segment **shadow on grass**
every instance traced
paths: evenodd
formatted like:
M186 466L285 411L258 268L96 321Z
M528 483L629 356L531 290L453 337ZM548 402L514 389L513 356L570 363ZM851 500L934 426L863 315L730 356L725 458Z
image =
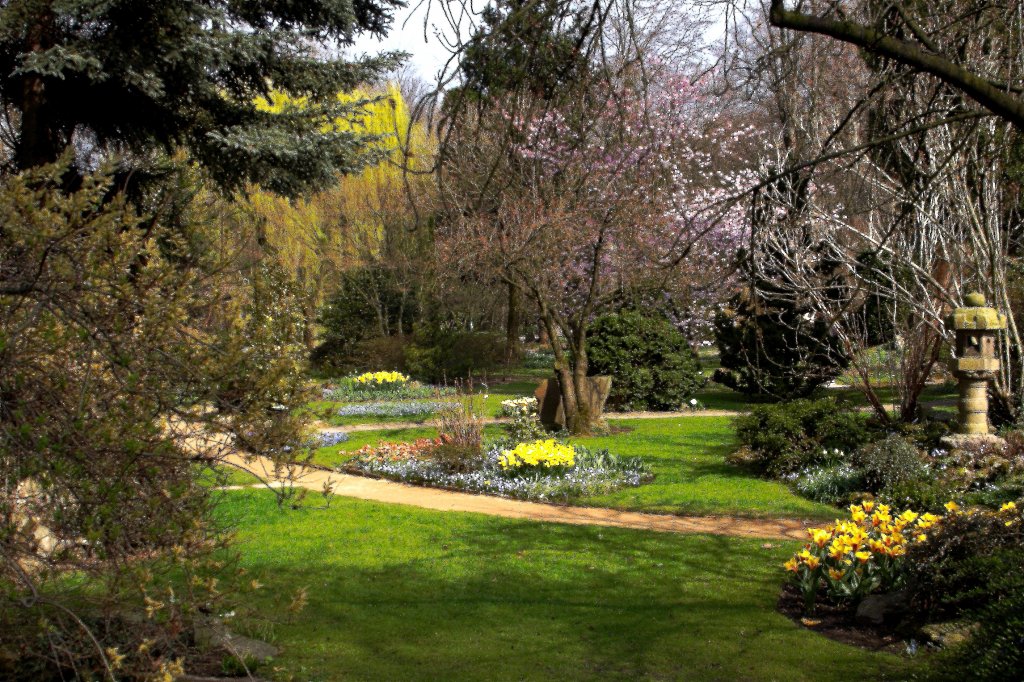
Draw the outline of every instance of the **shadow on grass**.
M704 536L678 536L611 529L530 523L348 501L324 511L279 512L256 495L231 501L229 510L241 532L243 560L250 572L270 588L257 604L268 610L274 595L299 585L309 585L309 604L301 617L276 627L286 669L304 669L320 679L519 679L840 680L856 669L862 679L883 679L899 670L900 660L846 647L799 628L773 610L783 575L779 566L793 547L789 544L763 549L760 542Z

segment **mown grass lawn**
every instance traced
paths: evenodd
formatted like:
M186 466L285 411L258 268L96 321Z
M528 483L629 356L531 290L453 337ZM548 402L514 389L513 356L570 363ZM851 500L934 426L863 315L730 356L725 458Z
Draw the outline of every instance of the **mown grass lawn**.
M836 509L798 496L782 483L758 478L724 460L736 446L732 417L685 417L685 418L612 420L613 429L628 429L628 432L578 440L589 447L606 448L618 455L643 457L655 474L654 482L635 488L625 488L610 494L580 499L579 504L652 512L683 514L725 514L742 516L815 518L833 519L838 513Z
M837 509L801 498L780 482L760 479L726 462L725 457L736 447L732 419L727 417L684 417L663 419L611 420L612 427L629 431L603 437L576 439L589 447L606 448L618 455L643 457L655 474L655 481L636 488L626 488L608 495L574 499L571 503L651 512L681 514L719 514L761 517L784 517L834 519L838 513ZM353 432L348 442L316 451L315 464L333 467L347 460L354 451L367 444L375 444L381 440L406 441L438 435L434 427L396 430ZM485 428L485 437L500 436L501 426L492 425Z
M232 627L272 640L282 648L275 677L302 680L779 680L796 681L905 679L913 661L838 644L798 626L773 610L783 576L780 566L795 543L774 544L767 550L757 541L515 521L464 513L445 513L336 498L329 509L278 510L269 492L228 492L217 513L236 533L243 565L264 587L247 606L270 619L267 623L246 618ZM293 617L284 608L298 587L307 588L308 606Z

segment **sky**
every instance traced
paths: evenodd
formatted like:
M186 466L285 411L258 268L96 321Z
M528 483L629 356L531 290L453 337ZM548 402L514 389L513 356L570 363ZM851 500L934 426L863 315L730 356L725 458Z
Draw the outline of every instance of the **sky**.
M464 36L468 35L471 26L470 17L466 16L458 23L443 14L442 9L460 7L460 3L441 0L411 0L408 8L396 12L395 19L388 36L382 41L365 35L359 37L349 52L353 55L377 53L383 51L401 50L411 55L406 63L420 77L428 82L436 82L437 75L451 55L445 43L445 35L449 40L455 36L454 24L460 26ZM468 8L477 13L487 4L481 0L476 0L476 5ZM427 28L425 36L424 23L427 18Z

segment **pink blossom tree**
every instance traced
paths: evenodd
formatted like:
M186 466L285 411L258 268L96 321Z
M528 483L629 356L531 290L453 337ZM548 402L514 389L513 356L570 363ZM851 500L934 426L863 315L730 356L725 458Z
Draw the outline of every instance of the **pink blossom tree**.
M497 120L456 141L442 171L442 186L453 216L437 233L442 261L461 274L471 269L517 285L536 306L551 343L569 431L587 434L600 418L599 406L588 379L586 332L592 318L611 307L624 291L638 290L686 296L694 305L691 319L704 322L711 315L701 307L710 305L731 276L735 251L745 236L744 208L729 200L756 179L739 161L741 148L750 142L752 130L714 116L699 88L682 77L667 73L642 80L628 73L594 80L587 88L558 106L534 106L510 100Z

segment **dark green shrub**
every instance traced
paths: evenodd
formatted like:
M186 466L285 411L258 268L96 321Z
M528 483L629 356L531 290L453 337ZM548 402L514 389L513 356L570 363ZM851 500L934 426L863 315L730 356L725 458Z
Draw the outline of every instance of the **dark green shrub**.
M477 376L498 368L504 360L505 339L503 335L484 332L467 332L433 324L418 325L413 336L413 342L404 349L405 367L414 378L431 383L440 383Z
M927 470L921 457L921 453L914 443L899 435L891 434L882 440L866 444L857 450L853 458L854 465L862 471L869 491L878 492L889 487L923 479L927 474Z
M737 432L740 442L750 450L749 462L760 471L776 477L799 471L806 466L829 460L843 460L857 448L869 440L870 433L864 416L839 403L833 397L816 400L803 399L753 407L751 413L736 419Z
M910 478L893 483L885 487L879 494L880 500L897 508L914 510L920 512L928 511L937 513L941 512L944 504L956 495L945 480L936 477L926 476L915 478Z
M347 271L342 274L338 290L330 297L321 312L320 321L324 330L322 343L311 353L311 361L317 369L326 370L360 366L352 356L355 346L364 340L381 337L409 335L418 312L417 300L414 292L401 284L392 272L382 266L376 265Z
M336 344L326 342L313 351L310 362L321 371L336 376L358 371L385 371L390 370L407 371L405 359L405 349L412 342L409 336L369 337L351 344Z
M998 507L1005 503L1024 499L1024 474L1014 474L983 489L966 495L965 500L970 503L992 507Z
M620 313L601 316L588 329L587 354L590 374L595 375L610 375L613 379L609 402L614 405L628 409L676 409L706 382L700 371L698 358L683 334L664 317L648 316L634 310L628 310Z
M999 680L1019 679L1020 670L1024 669L1024 534L1019 510L949 516L931 531L928 542L912 544L905 563L911 602L920 619L927 622L960 621L979 624L977 629L967 642L944 656L940 672L943 679Z
M805 397L840 374L850 362L839 340L830 330L828 319L783 302L770 303L745 291L734 296L716 316L714 323L715 343L719 350L721 366L714 374L715 381L748 395L794 398Z

